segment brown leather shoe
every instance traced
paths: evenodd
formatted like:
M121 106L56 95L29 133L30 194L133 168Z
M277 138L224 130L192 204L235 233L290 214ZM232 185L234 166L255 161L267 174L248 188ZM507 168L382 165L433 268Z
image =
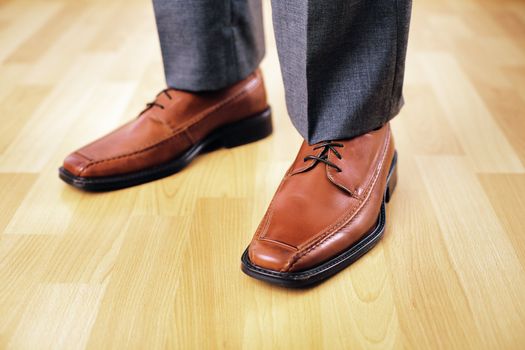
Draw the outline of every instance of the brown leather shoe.
M245 79L223 90L196 94L174 89L167 89L158 94L156 100L148 105L138 118L126 124L105 136L70 154L59 171L59 177L69 184L81 189L91 191L102 191L113 190L140 184L168 176L181 170L199 154L222 147L230 148L259 140L271 134L272 128L270 109L267 103L264 85L261 74L258 70Z
M258 279L288 287L303 287L317 283L331 276L351 264L374 246L382 236L385 228L385 203L389 201L396 184L396 154L389 124L351 140L329 141L311 145L304 142L295 161L285 175L251 243L242 256L242 270L247 274Z

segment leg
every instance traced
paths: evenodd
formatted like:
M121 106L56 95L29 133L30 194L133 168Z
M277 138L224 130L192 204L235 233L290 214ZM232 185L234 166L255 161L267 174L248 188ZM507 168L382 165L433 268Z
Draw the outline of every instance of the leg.
M381 126L396 115L402 105L402 89L411 0L332 0L284 1L272 0L274 26L286 93L288 111L293 123L304 138L311 143L329 139L342 139L354 137Z
M261 5L260 0L153 0L167 83L169 87L191 91L216 90L230 85L245 78L256 69L264 54L264 42Z
M287 172L248 248L242 256L242 268L249 276L288 287L304 287L318 283L340 271L358 259L375 245L384 233L386 220L385 207L390 200L397 181L397 156L388 120L397 114L402 104L401 93L411 0L318 0L290 1L274 0L273 4L275 29L285 88L288 110L294 124L305 139L296 158Z

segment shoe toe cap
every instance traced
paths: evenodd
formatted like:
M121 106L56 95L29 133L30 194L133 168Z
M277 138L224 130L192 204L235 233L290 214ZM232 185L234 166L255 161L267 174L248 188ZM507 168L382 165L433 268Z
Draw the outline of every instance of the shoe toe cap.
M75 176L81 176L85 170L87 166L91 163L91 160L77 152L74 152L66 157L63 163L63 168Z
M248 250L250 261L253 265L266 269L280 272L285 270L288 263L297 250L293 247L278 242L267 240L254 240L250 245Z

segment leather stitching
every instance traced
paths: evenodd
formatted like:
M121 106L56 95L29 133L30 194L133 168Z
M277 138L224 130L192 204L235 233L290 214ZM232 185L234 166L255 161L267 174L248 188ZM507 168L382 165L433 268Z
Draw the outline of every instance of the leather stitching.
M285 272L290 271L298 262L317 248L335 234L340 228L349 224L355 219L357 211L366 205L368 199L372 189L375 185L383 168L391 137L390 128L388 128L387 140L383 150L380 164L374 175L374 181L367 187L365 199L352 206L352 209L340 220L331 226L323 233L321 235L317 234L312 242L307 245L291 258L287 265L280 271Z
M356 198L361 198L363 197L363 193L358 193L358 191L361 192L363 191L359 191L360 188L358 187L351 191L342 185L338 183L335 182L335 178L333 178L335 184L339 186L343 186L346 190L348 190L350 194ZM365 189L369 187L373 177L372 178L368 178L366 183L365 186L363 186ZM334 173L332 168L327 168L327 172L328 172L333 175ZM388 126L388 130L390 131L390 126ZM372 133L374 132L376 131L372 131ZM366 191L364 194L366 195Z
M183 130L183 132L186 136L189 141L192 145L197 143L196 139L195 141L194 139L190 133L188 129L184 129L186 130Z
M264 217L264 220L261 226L260 231L262 233L266 233L270 223L270 221L273 215L273 208L270 206L268 209L268 210ZM257 238L262 239L266 239L265 236L260 236Z
M347 187L339 183L334 179L332 174L329 170L329 168L327 165L326 170L326 174L328 178L333 184L347 192L349 195L355 198L357 197L355 196L354 195L354 191L350 191Z
M206 110L196 117L185 123L174 132L179 132L184 131L198 123L208 116L224 107L229 103L234 101L243 96L258 86L261 81L257 75L255 80L253 80L244 88L238 93L210 108ZM128 157L136 155L158 147L175 139L184 136L180 133L178 133L156 143L147 144L135 151L112 157L95 161L86 165L79 175L80 176L82 172L95 165ZM165 123L168 127L172 128L171 124ZM185 128L186 124L190 127ZM192 139L188 134L188 138Z
M75 151L74 154L76 154L84 158L89 161L93 161L93 159L87 156L83 153L79 151Z
M291 166L286 173L283 179L279 185L277 189L275 194L270 203L267 211L263 219L263 220L265 224L264 225L261 223L256 232L255 235L257 239L262 239L266 237L267 230L269 225L269 221L271 214L273 210L273 204L277 196L277 193L279 193L286 180L290 175L291 170Z
M175 134L177 135L172 135L171 137L151 146L139 150L134 152L117 156L93 162L87 165L86 166L81 172L82 173L89 168L95 165L103 163L121 159L136 155L150 150L161 146L172 141L178 139L176 138L181 138L185 135L181 134ZM79 176L81 175L80 173Z
M362 197L362 192L361 195L358 192L360 187L355 188L352 190L349 189L345 186L335 181L334 174L335 169L331 168L332 167L327 167L326 170L327 170L327 174L334 184L341 187L343 189L347 191L351 195L356 198L358 198ZM367 183L362 187L366 188L370 185L371 179L370 177L368 180L367 178ZM376 132L376 130L374 130L370 133L372 133ZM388 130L390 130L390 126L388 126Z
M262 238L258 240L262 242L267 242L284 247L290 250L296 251L298 250L297 247L296 247L285 242L279 241L274 239Z
M382 236L386 221L384 213L384 202L380 210L379 220L376 226L370 234L360 239L349 248L352 251L345 251L336 257L321 266L323 269L330 268L338 264L347 258L349 254L353 254L366 248L366 246L372 243L380 237ZM260 272L280 278L291 278L289 277L301 278L313 276L322 272L318 266L302 272L278 272L261 268L250 262L250 268Z
M357 217L358 211L364 207L368 202L369 196L379 177L379 175L384 166L384 163L390 142L390 133L388 133L387 142L386 142L383 150L380 164L374 175L374 181L367 187L365 199L357 203L352 208L345 216L327 229L324 233L319 236L319 234L314 236L315 237L313 241L307 245L291 259L287 267L282 271L288 271L303 258L328 240L341 228L351 223Z

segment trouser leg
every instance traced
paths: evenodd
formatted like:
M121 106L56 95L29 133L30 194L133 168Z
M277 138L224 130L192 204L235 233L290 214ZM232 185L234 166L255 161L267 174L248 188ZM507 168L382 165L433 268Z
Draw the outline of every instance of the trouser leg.
M280 62L284 81L288 111L293 123L303 137L311 143L332 139L343 139L361 135L382 125L398 113L403 103L402 92L405 59L411 8L411 0L316 0L294 1L272 0L273 20Z
M260 0L153 0L154 8L164 65L166 79L168 86L183 90L196 91L213 90L223 88L243 79L256 69L265 53L261 4Z

